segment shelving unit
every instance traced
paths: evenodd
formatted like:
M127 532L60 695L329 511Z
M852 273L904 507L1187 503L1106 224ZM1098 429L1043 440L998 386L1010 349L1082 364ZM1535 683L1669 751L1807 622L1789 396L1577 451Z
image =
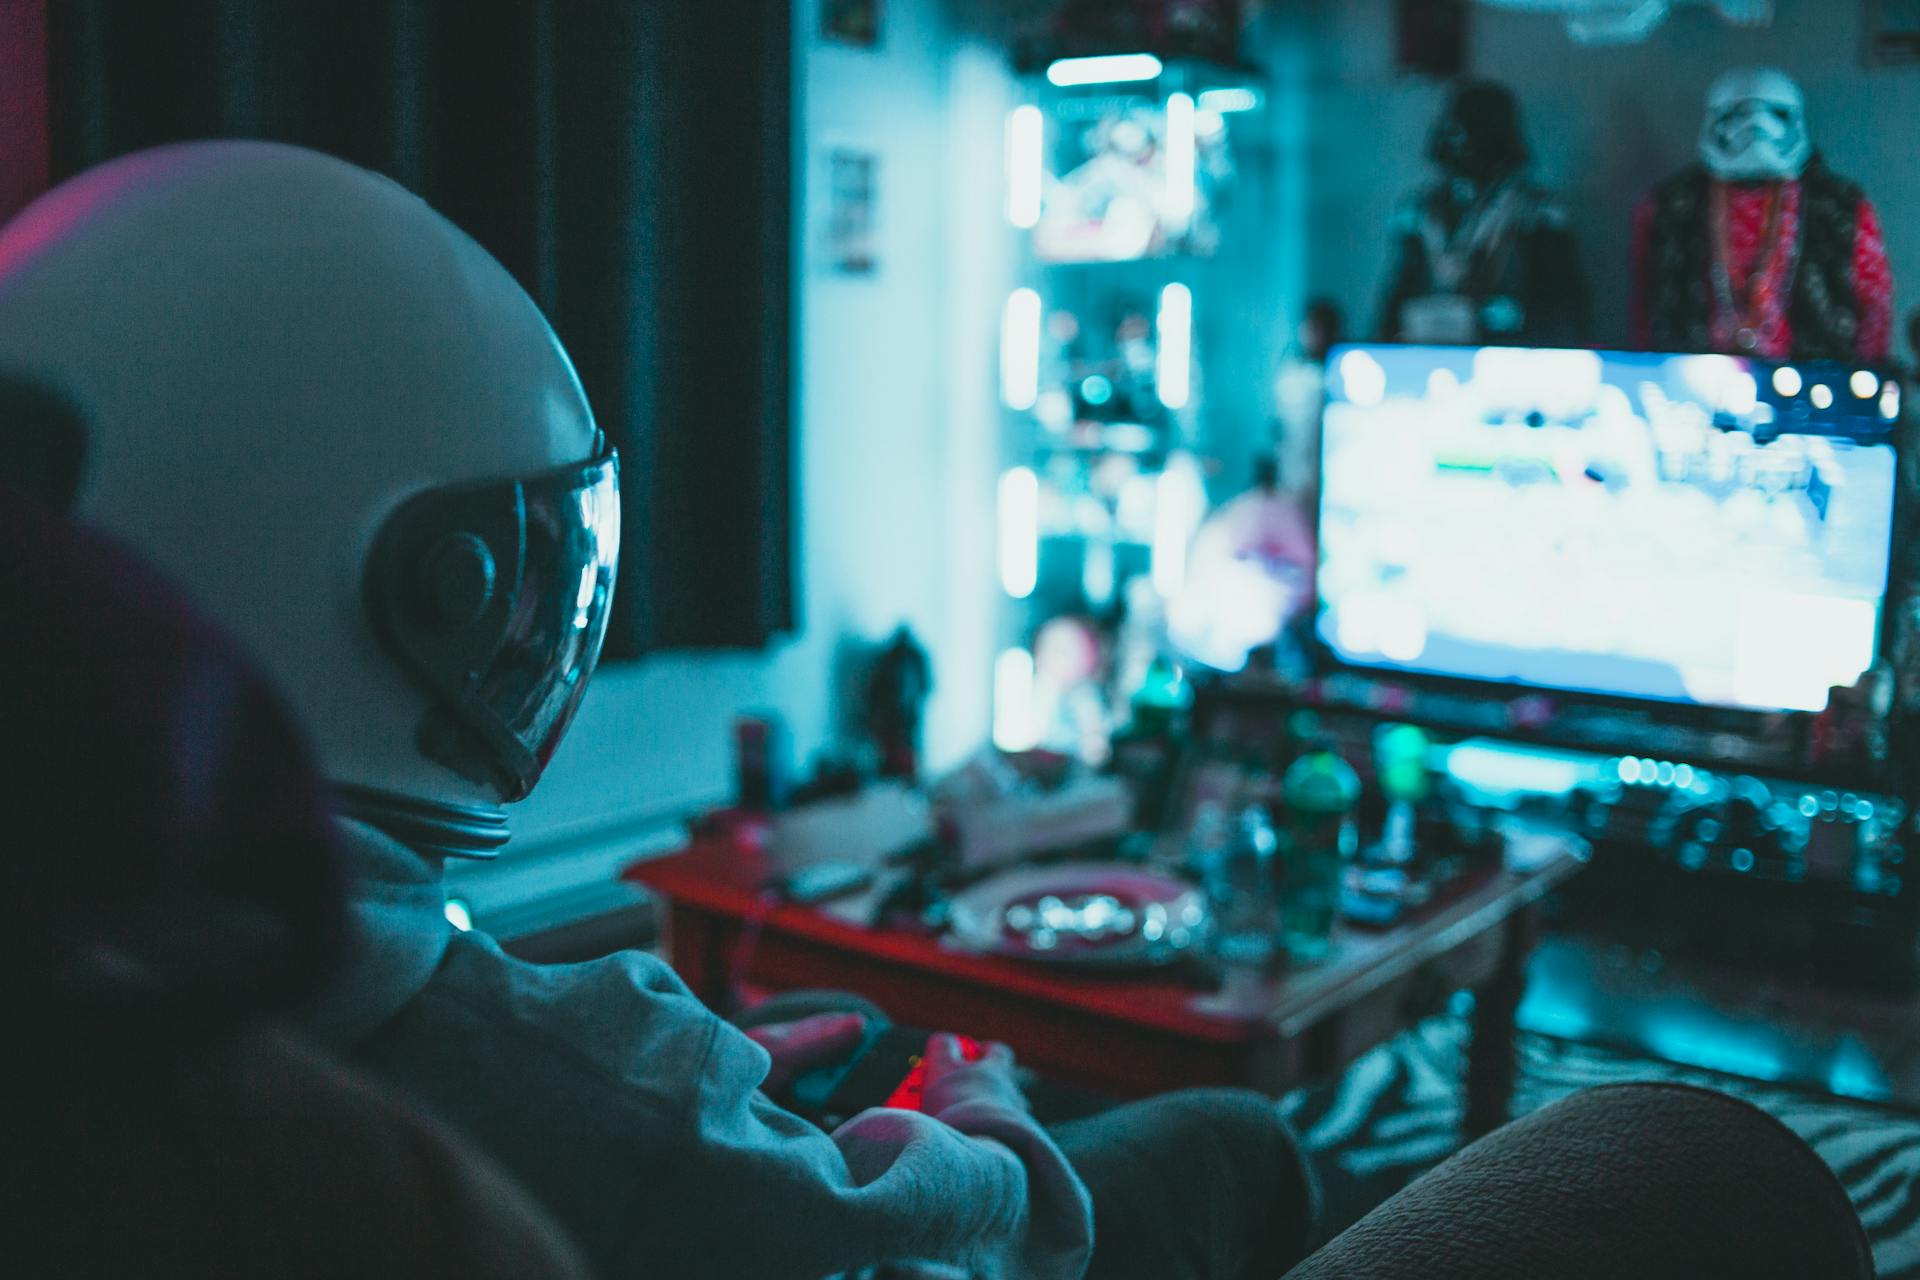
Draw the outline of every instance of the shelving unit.
M1135 53L1054 60L1007 119L1005 216L1022 243L1022 280L1004 305L999 346L1005 465L997 493L1000 581L1007 607L995 677L994 740L1006 751L1047 746L1097 763L1129 697L1163 649L1165 602L1180 590L1190 541L1208 507L1209 432L1200 323L1210 302L1199 266L1230 254L1215 213L1234 194L1236 124L1264 106L1253 71Z

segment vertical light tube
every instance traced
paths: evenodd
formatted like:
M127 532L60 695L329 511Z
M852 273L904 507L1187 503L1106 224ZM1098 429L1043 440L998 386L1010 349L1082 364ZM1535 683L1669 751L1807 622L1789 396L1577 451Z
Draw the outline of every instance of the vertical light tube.
M1006 143L1007 169L1007 215L1014 228L1030 229L1036 226L1041 217L1044 180L1044 116L1037 106L1023 105L1011 112L1008 119Z
M1177 411L1187 406L1191 393L1192 346L1192 297L1187 285L1172 282L1161 290L1157 320L1156 380L1159 399L1166 408Z
M1008 408L1023 411L1032 409L1037 401L1040 355L1041 299L1033 289L1023 288L1014 291L1009 297L1003 318L1001 353L1002 399Z
M993 737L995 746L1006 752L1030 751L1037 743L1034 709L1035 699L1035 675L1033 655L1023 647L1003 651L995 663Z
M1166 191L1165 208L1169 232L1184 232L1192 222L1196 201L1196 103L1188 93L1173 93L1166 101L1166 146L1165 161Z
M998 495L999 555L1002 584L1008 595L1016 599L1025 599L1032 595L1037 585L1039 528L1039 487L1037 474L1030 468L1022 466L1009 469L1001 478Z
M1190 545L1193 535L1205 513L1205 491L1198 469L1191 455L1182 452L1171 455L1156 483L1154 527L1151 549L1151 580L1156 591L1164 599L1172 599L1184 586Z

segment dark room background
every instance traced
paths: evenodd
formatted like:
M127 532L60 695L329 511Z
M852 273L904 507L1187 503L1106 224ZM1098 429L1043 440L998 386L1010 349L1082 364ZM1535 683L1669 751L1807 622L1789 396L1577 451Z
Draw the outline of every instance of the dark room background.
M550 317L576 364L599 420L622 454L625 533L609 659L672 647L760 646L794 623L790 529L789 11L745 0L634 4L616 0L375 0L339 6L287 0L53 0L47 7L49 159L53 181L130 150L193 137L258 137L312 146L395 177L469 232L513 272Z

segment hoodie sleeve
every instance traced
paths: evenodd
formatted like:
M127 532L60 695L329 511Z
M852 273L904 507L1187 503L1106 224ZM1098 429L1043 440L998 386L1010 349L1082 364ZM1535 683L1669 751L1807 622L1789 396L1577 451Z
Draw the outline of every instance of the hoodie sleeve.
M813 1280L887 1263L929 1263L990 1280L1080 1280L1091 1252L1091 1206L1084 1186L1044 1131L1017 1111L954 1116L959 1127L910 1111L869 1111L829 1135L773 1103L758 1090L770 1063L766 1051L706 1009L664 963L632 952L581 965L534 965L506 956L488 939L465 933L453 941L433 978L357 1055L476 1138L571 1231L605 1280L751 1276L758 1280Z
M1085 1188L1050 1138L1027 1116L1003 1107L958 1108L949 1122L902 1110L869 1109L828 1136L778 1107L757 1090L768 1061L764 1050L730 1026L713 1018L709 1052L688 1117L686 1176L695 1199L736 1204L738 1212L720 1215L700 1237L681 1242L696 1251L675 1260L665 1273L816 1277L888 1262L942 1264L983 1280L1078 1280L1091 1253L1091 1204ZM656 1269L661 1255L640 1251Z

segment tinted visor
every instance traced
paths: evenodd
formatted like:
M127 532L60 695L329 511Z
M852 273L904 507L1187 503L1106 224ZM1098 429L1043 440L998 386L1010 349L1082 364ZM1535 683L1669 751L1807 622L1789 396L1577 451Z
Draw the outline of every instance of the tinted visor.
M577 708L602 648L613 591L621 530L616 459L610 448L593 460L525 478L451 486L413 496L383 526L369 566L369 606L382 640L436 700L420 729L421 750L467 778L492 784L505 801L518 800L533 788Z

